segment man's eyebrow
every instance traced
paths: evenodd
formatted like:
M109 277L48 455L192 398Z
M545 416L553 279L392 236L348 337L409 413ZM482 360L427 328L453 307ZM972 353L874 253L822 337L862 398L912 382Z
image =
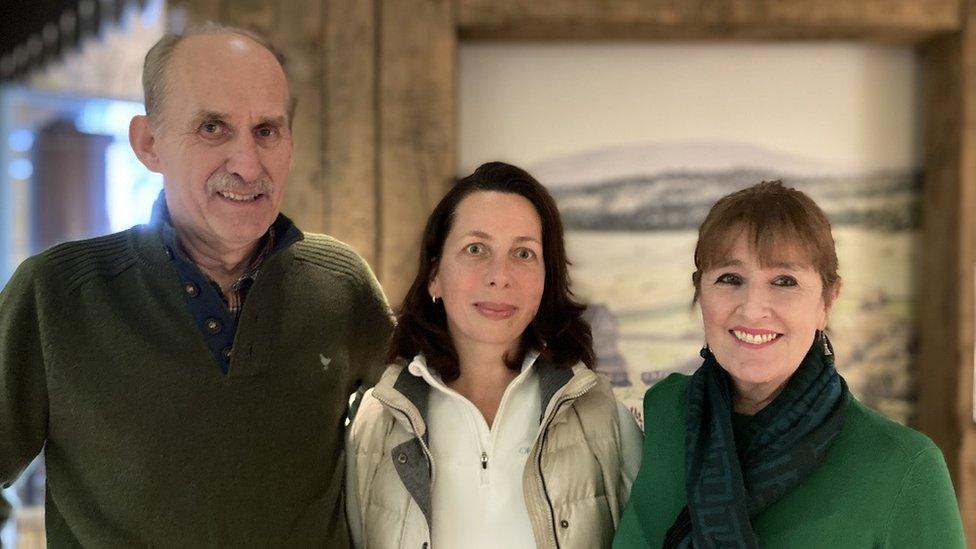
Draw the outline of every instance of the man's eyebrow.
M287 117L283 115L277 116L265 116L260 119L257 125L260 126L277 126L279 127L287 125Z
M230 116L226 113L216 111L206 110L200 110L195 113L193 120L196 123L201 123L205 121L214 120L225 120Z

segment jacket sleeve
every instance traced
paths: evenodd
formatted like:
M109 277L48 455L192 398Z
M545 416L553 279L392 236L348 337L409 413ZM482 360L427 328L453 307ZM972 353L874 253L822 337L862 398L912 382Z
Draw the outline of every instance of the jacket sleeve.
M893 549L923 547L936 547L948 549L965 549L966 545L959 509L945 461L939 448L933 445L918 453L902 481L899 494L894 502L886 530L886 540L882 546Z
M360 496L359 476L364 473L372 475L375 471L359 471L360 461L359 457L364 443L363 437L382 429L377 423L375 408L378 404L372 396L372 389L365 391L360 409L365 412L358 415L347 428L345 452L345 502L347 522L352 544L357 549L365 546L365 511Z
M352 544L357 549L363 547L363 524L358 493L357 468L357 455L352 426L347 431L347 438L345 451L346 455L345 498L346 516Z
M38 289L36 271L38 258L32 258L22 264L0 294L0 442L0 486L9 487L42 449L47 436L48 398L43 357L39 303L44 297ZM5 504L0 503L0 515Z
M393 317L384 295L383 291L374 275L366 263L362 260L361 271L359 306L357 312L355 332L351 339L350 357L358 370L362 388L372 387L378 380L386 365L385 358L393 326Z
M618 399L616 403L618 410L618 418L620 427L621 449L621 473L620 486L618 491L619 497L620 509L623 509L629 498L631 488L640 468L642 455L643 441L643 434L638 426L634 416L628 408Z

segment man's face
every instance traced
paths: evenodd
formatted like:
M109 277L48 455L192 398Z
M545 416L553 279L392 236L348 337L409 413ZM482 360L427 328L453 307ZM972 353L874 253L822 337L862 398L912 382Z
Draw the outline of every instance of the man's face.
M166 71L166 92L158 119L151 122L157 163L149 168L163 174L166 200L174 225L185 237L218 251L239 248L253 243L265 233L280 211L286 178L290 170L293 147L288 118L288 86L283 70L270 52L248 38L233 34L189 36L175 48Z

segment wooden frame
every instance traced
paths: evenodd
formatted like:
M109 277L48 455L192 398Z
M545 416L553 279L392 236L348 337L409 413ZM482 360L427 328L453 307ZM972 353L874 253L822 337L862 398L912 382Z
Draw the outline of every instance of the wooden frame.
M305 229L326 231L355 245L372 264L393 302L400 300L414 271L420 224L455 175L457 128L457 51L459 40L847 40L909 44L919 51L925 80L925 176L923 196L922 294L919 305L918 426L942 447L952 472L969 539L976 541L976 428L973 423L974 267L976 237L976 0L304 0L300 2L205 0L171 0L170 4L189 12L191 21L209 19L262 28L300 62L291 80L302 105L295 132L301 136L287 209Z

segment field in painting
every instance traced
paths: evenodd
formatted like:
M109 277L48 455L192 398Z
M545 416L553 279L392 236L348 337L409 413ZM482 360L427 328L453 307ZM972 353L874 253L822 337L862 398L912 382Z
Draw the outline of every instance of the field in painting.
M691 372L701 363L698 353L703 341L699 312L690 304L693 296L691 277L696 230L667 231L607 231L570 230L567 235L575 293L587 302L607 306L617 324L616 347L624 358L631 387L617 387L618 395L637 412L646 387L670 372ZM890 230L841 225L833 228L844 282L841 297L832 311L829 331L838 359L838 366L856 396L869 405L898 421L910 422L912 406L911 359L914 351L914 330L912 324L916 275L910 266L916 265L915 230Z

